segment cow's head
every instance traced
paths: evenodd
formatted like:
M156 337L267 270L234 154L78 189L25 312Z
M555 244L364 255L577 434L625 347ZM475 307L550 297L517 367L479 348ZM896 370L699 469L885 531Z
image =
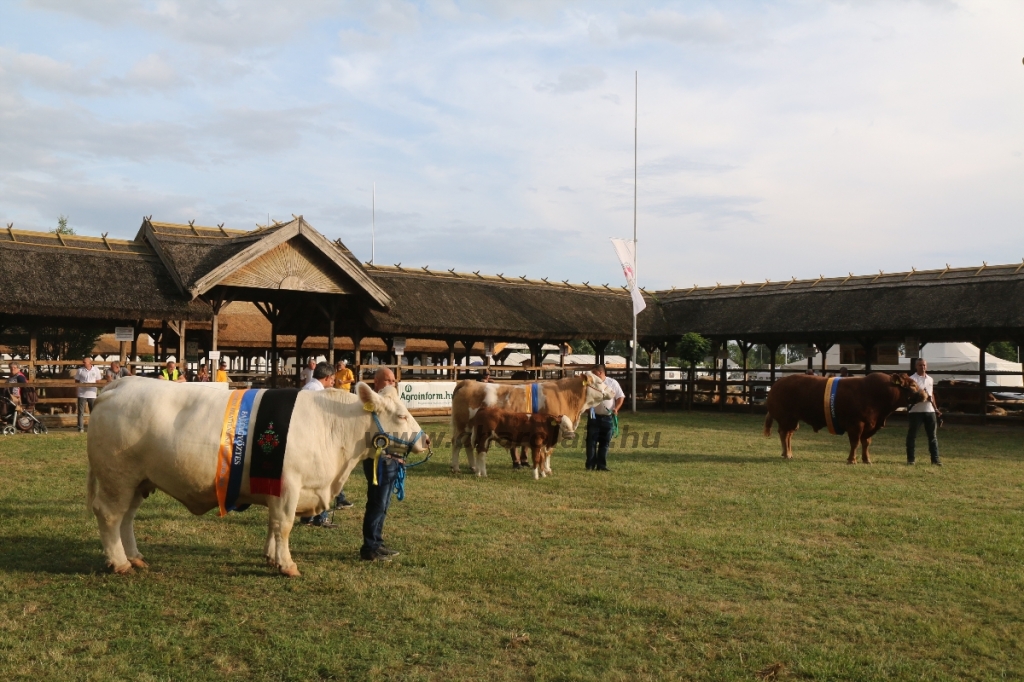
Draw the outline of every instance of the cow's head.
M614 399L614 393L605 383L602 379L592 372L585 372L582 376L585 393L584 402L581 412L596 406L602 402Z
M892 385L900 391L901 397L901 402L911 406L928 400L928 396L926 392L920 389L917 383L906 374L892 374L890 380Z
M574 439L575 435L575 429L572 420L568 417L564 415L557 415L550 418L551 426L559 428L558 442Z
M399 456L407 452L420 453L430 448L430 439L422 430L418 423L399 398L397 391L393 386L388 386L378 393L365 383L359 382L356 387L356 394L362 402L365 410L376 417L371 423L370 441L381 433L386 434L388 443L385 447Z

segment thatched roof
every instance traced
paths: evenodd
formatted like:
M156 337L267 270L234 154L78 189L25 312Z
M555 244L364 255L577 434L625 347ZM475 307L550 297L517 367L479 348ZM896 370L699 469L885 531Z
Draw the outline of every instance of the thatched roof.
M399 266L366 266L369 274L393 299L394 304L389 311L367 311L367 325L376 332L391 335L415 335L457 338L566 341L580 339L625 339L631 335L631 298L624 289L496 276L403 268ZM649 300L649 308L638 319L649 333L656 334L661 330L660 310Z
M667 326L676 333L694 331L715 338L770 342L892 340L914 335L931 341L984 339L993 340L1024 337L1024 307L1020 303L1024 289L1024 263L1020 264L884 274L812 280L797 280L671 290L656 293L663 306Z
M173 279L151 248L143 243L114 239L59 235L6 228L0 235L0 314L56 318L85 318L95 320L130 320L153 316L169 319L209 319L211 312L209 306L182 297Z

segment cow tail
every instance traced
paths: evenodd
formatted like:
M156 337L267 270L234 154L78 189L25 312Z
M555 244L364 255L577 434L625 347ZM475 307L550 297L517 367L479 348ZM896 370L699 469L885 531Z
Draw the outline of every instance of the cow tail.
M773 418L770 412L768 412L765 419L763 433L764 437L770 437L773 422Z
M90 464L88 468L87 481L87 509L92 510L94 501L98 491L98 480Z

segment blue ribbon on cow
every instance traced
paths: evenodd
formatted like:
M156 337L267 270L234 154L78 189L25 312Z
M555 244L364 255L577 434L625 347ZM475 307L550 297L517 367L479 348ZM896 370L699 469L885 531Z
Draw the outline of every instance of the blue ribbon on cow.
M531 412L535 414L540 411L540 383L532 383L531 386L531 391L532 405Z

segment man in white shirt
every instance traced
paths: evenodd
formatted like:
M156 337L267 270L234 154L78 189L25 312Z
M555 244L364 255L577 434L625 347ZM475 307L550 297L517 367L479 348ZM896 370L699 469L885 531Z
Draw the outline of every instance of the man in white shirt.
M613 399L604 401L590 410L587 426L586 469L591 470L608 471L607 464L607 454L613 431L613 422L625 400L625 395L617 381L606 376L606 369L604 364L599 364L593 369L593 373L602 380L614 395Z
M311 372L311 376L307 383L302 386L302 390L322 391L326 388L333 388L335 379L335 369L328 363L322 362L315 365Z
M919 357L916 361L916 373L909 377L916 382L920 389L928 395L928 400L916 404L909 409L909 428L906 441L906 448L908 465L915 465L915 444L916 436L919 425L923 424L927 436L932 465L941 466L936 433L937 429L937 420L941 415L937 407L934 396L933 379L927 375L927 362Z
M77 389L78 417L78 429L80 433L85 431L84 424L85 408L88 404L90 414L97 396L97 387L81 387ZM75 375L75 381L79 383L91 384L100 382L103 377L101 370L93 365L91 357L86 356L83 360L83 367L79 368Z
M300 380L303 388L313 379L313 375L317 365L314 359L310 359L305 368L303 368L300 374Z

